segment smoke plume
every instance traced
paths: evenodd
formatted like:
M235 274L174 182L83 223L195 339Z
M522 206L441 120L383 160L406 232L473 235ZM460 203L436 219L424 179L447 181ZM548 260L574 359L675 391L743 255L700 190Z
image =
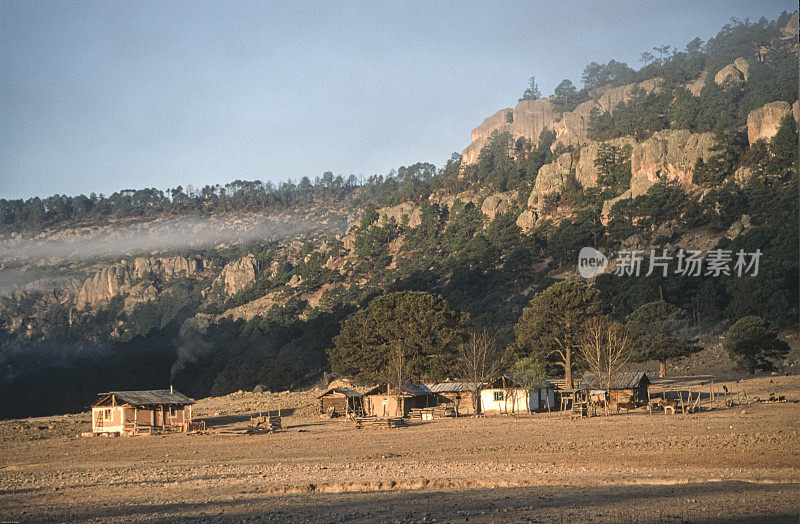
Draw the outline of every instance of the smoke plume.
M203 334L208 325L208 321L197 317L191 317L184 321L179 330L177 352L177 357L171 368L170 375L170 382L172 383L177 374L185 368L186 364L195 362L203 355L208 353L213 347L204 339Z

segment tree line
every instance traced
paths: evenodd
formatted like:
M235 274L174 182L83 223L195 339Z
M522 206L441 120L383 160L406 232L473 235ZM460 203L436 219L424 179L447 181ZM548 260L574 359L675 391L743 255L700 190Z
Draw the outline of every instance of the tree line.
M514 371L533 383L553 374L564 375L568 389L574 384L574 371L589 371L608 381L630 361L657 361L662 377L666 374L668 362L682 358L702 349L685 311L664 301L655 301L642 305L621 321L614 317L610 307L603 302L599 291L583 282L561 281L534 295L514 327L515 338L503 348L490 327L476 325L465 312L453 310L441 296L421 291L394 292L378 297L343 321L328 353L333 373L351 378L357 384L420 382L458 379L483 383L501 371ZM773 370L773 361L789 352L789 345L777 338L776 325L759 317L747 316L734 323L726 333L724 345L733 361L745 371Z

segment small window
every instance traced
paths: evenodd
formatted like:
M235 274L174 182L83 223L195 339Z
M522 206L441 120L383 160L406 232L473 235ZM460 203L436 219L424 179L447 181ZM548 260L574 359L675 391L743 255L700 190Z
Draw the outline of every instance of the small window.
M108 421L112 420L112 410L110 409L104 409L103 412L103 420Z
M174 418L177 417L177 408L173 406L169 407L169 416L170 418Z
M504 399L504 392L502 391L495 391L494 394L494 401L503 401Z

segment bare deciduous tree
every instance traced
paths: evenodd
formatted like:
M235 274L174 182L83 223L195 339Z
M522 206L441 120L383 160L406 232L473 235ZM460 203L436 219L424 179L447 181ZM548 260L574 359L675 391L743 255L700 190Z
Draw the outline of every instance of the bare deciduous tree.
M585 368L597 376L606 389L610 388L614 375L629 361L631 354L631 347L628 335L620 323L604 317L598 317L588 321L580 338L579 352L582 363Z
M480 384L489 381L500 371L502 364L495 336L487 330L482 330L471 333L466 341L459 346L458 363L458 369L460 377L465 380L473 383L474 387L473 394L473 407L477 414Z
M396 378L397 407L401 414L403 413L402 404L402 386L404 378L407 374L409 365L409 352L406 345L402 341L398 341L393 344L390 352L388 362L392 378Z

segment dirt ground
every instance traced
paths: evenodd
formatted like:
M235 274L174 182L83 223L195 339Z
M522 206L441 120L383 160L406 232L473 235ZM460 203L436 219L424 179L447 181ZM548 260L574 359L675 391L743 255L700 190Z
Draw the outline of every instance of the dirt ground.
M319 419L314 413L314 393L242 394L199 401L195 413L209 421L209 434L87 438L76 436L89 428L86 414L0 422L0 521L84 521L109 522L194 520L217 522L259 521L418 522L726 521L796 522L800 517L800 403L749 403L774 393L800 401L800 376L773 376L725 383L738 406L676 416L640 411L575 421L557 413L518 417L506 416L433 420L397 429L355 428L351 421ZM250 412L285 407L284 432L264 435L243 434ZM707 390L712 377L694 377L656 382L653 391Z

